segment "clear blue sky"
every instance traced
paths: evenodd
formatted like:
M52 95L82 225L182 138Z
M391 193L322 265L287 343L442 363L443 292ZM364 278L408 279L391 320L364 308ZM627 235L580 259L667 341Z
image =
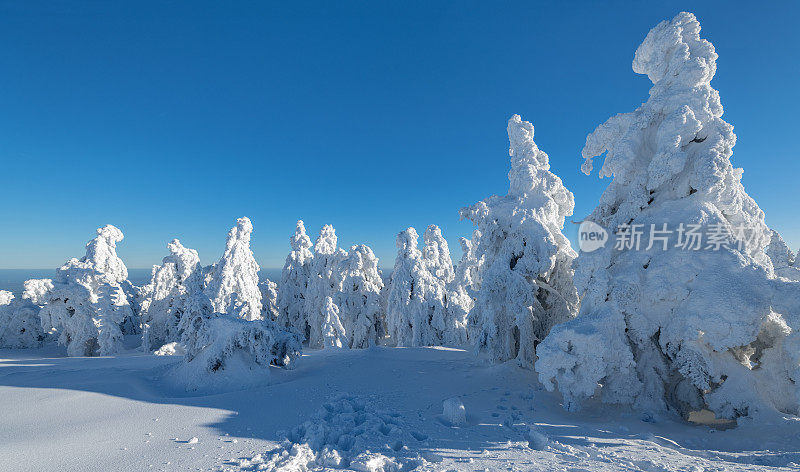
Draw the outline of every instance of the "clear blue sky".
M714 86L720 91L727 119L739 137L732 161L745 169L744 185L795 250L800 246L800 164L796 130L800 129L800 41L797 34L800 2L555 2L173 2L19 2L0 2L0 268L54 268L82 251L97 226L112 222L126 234L118 250L130 268L149 267L166 255L166 243L175 236L198 251L206 264L222 254L226 232L238 216L249 215L255 226L253 249L263 267L281 267L296 219L303 218L313 239L325 222L335 225L342 245L371 244L385 268L393 265L395 233L409 226L440 225L456 254L458 236L470 234L471 224L458 221L457 209L507 189L507 118L516 112L535 124L537 144L551 156L552 168L576 195L576 221L590 213L607 181L579 173L580 153L587 134L612 115L633 110L646 99L650 81L630 70L634 51L651 27L683 10L694 11L720 56Z

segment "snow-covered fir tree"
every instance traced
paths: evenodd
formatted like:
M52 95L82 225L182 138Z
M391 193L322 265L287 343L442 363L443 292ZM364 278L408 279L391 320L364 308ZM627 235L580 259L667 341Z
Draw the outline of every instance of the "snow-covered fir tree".
M673 410L685 415L694 410L711 409L718 417L729 418L777 410L797 414L800 401L800 375L798 350L800 322L800 284L775 278L765 249L772 237L761 210L741 184L742 171L729 162L736 139L731 125L725 122L718 92L709 85L716 71L717 55L711 43L700 37L700 25L692 13L682 13L652 29L636 51L632 69L652 80L649 99L633 112L613 116L588 136L583 152L585 173L592 172L592 158L606 153L600 176L613 178L589 220L617 235L614 243L580 256L575 278L582 300L580 316L555 328L539 347L536 368L547 389L559 388L566 408L573 409L599 389L601 400L653 411ZM637 251L635 237L646 232Z
M222 375L222 379L240 381L247 377L262 375L266 377L270 365L288 367L301 354L302 346L298 334L288 330L269 319L246 320L241 315L244 304L239 302L237 292L230 294L230 313L215 312L211 301L204 290L201 277L191 277L187 286L187 294L184 312L178 327L185 352L184 363L181 370L186 386L191 389L200 387L210 382L209 377Z
M225 252L220 260L210 268L209 272L206 276L206 293L211 300L215 311L223 313L237 312L241 318L249 321L260 319L262 309L261 292L258 286L258 275L259 267L250 248L250 242L253 229L251 221L246 217L237 219L237 224L228 233Z
M398 234L397 241L398 253L391 279L387 303L387 325L390 336L398 346L461 345L466 339L466 327L464 322L453 318L447 308L447 283L436 276L432 270L439 270L444 277L452 276L452 261L448 271L437 255L450 252L437 228L429 228L427 252L432 255L429 259L417 247L418 236L415 228L410 228Z
M476 255L476 250L480 236L480 230L474 229L471 239L460 237L460 243L462 250L462 257L454 271L454 278L448 288L447 309L450 317L465 327L462 336L468 338L468 331L466 327L468 323L468 316L474 306L474 295L477 291L478 285L478 274L480 267L480 262ZM462 343L468 342L467 338Z
M278 299L279 317L286 326L296 329L302 336L307 341L311 333L305 306L305 294L308 286L313 255L311 249L313 245L307 234L302 220L298 220L295 233L289 239L291 251L287 257L282 272L278 292Z
M28 298L15 298L12 292L0 290L0 348L34 348L42 345L45 338L41 325L39 315L40 306L36 305Z
M573 213L574 197L563 185L561 179L550 171L549 158L533 141L534 131L533 125L514 114L508 122L511 164L509 192L504 196L493 196L461 211L461 216L473 221L480 233L470 258L481 261L476 277L480 285L469 319L470 341L489 354L493 361L500 362L516 359L523 365L533 365L536 346L548 333L553 326L575 317L579 300L573 282L572 260L577 256L562 231L566 217Z
M314 256L310 265L310 273L308 285L305 295L305 302L304 306L309 326L308 345L313 348L320 348L329 346L335 341L326 339L330 335L338 335L337 331L324 328L328 326L342 325L341 320L338 320L338 307L335 314L329 309L327 297L333 298L342 288L343 274L341 263L347 255L345 251L337 247L338 241L334 228L330 225L325 225L321 230L319 236L314 245ZM333 316L337 317L337 321L327 319Z
M800 281L800 264L796 255L791 250L777 231L772 230L771 235L770 244L766 247L765 251L772 264L774 275L796 281Z
M341 322L339 308L334 302L331 296L326 296L324 300L324 319L321 328L321 339L325 348L339 348L348 347L348 342L344 327Z
M166 247L171 253L163 259L162 265L153 267L150 284L142 288L141 317L143 325L143 346L145 350L156 349L165 344L179 341L181 337L179 326L182 316L186 313L192 297L191 290L202 289L203 280L202 269L197 251L183 246L178 239L174 239Z
M454 269L448 245L446 241L443 237L439 227L435 225L429 225L423 236L424 246L422 250L422 254L429 272L438 279L442 281L446 284L452 282L455 276Z
M125 292L120 284L127 279L127 269L116 254L116 243L123 239L122 231L111 225L97 229L97 236L87 244L85 256L79 260L74 258L56 271L56 276L49 283L42 280L35 282L29 281L28 286L32 288L37 287L38 292L36 296L43 305L40 314L43 330L57 333L59 343L66 346L68 355L73 356L109 355L117 352L121 346L122 334L121 325L134 317ZM44 293L40 289L51 284L51 288Z
M280 314L278 307L278 287L276 283L266 278L264 281L259 284L262 296L262 318L277 321Z
M386 334L385 319L381 305L380 296L384 285L378 267L378 259L367 245L357 245L352 247L347 256L342 262L343 279L341 291L336 294L335 301L338 306L340 318L347 334L347 344L352 348L365 348L371 345L377 345Z

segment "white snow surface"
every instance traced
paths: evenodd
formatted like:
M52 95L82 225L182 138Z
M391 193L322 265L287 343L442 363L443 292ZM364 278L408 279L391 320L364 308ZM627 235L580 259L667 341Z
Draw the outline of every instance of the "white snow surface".
M51 346L29 350L0 350L0 463L16 472L51 470L91 472L192 471L236 471L269 470L268 463L277 471L390 470L391 464L403 465L403 471L581 471L788 471L800 468L800 422L795 418L774 418L764 425L742 417L738 427L726 430L687 423L673 416L647 416L592 400L580 415L563 411L558 394L544 391L531 371L512 364L493 365L467 351L441 348L384 348L308 351L294 370L272 368L269 384L247 389L221 390L211 394L190 394L170 386L169 377L181 356L153 356L133 349L136 339L126 336L126 350L112 357L66 358L64 348ZM443 401L458 396L468 411L466 425L455 428L441 420ZM337 458L350 461L350 466L336 465Z

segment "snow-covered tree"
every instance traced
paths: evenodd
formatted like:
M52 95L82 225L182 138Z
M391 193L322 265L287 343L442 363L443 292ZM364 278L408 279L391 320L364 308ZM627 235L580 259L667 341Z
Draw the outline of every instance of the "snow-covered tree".
M775 275L781 277L796 281L800 281L800 263L798 263L798 259L782 238L777 231L772 230L770 242L765 251L771 261Z
M454 272L454 278L448 288L447 308L449 316L459 324L465 326L462 344L468 341L468 333L466 329L469 314L474 306L474 295L479 287L478 280L478 272L480 268L480 262L476 256L476 251L481 232L477 229L473 231L472 239L460 238L460 243L462 250L462 257Z
M258 284L262 294L262 318L277 321L280 314L278 306L278 288L276 283L266 278L265 281Z
M298 334L284 329L271 320L258 320L249 321L233 315L198 310L182 318L182 343L185 347L185 365L195 378L189 379L189 386L196 387L205 383L204 376L225 372L244 371L247 376L255 368L266 374L270 365L289 367L300 355L302 348ZM231 298L238 298L234 292Z
M447 269L437 256L445 252L449 259L449 251L437 227L429 228L426 249L431 258L427 258L417 247L418 236L415 228L410 228L398 234L397 241L398 253L392 275L387 304L387 323L389 334L397 345L404 346L461 345L466 339L465 323L454 318L448 310L447 293L447 282L435 276L432 270L439 270L444 277L448 276ZM452 275L452 261L448 272Z
M449 284L455 277L453 265L448 245L446 241L443 237L439 227L435 225L429 225L423 236L424 246L422 252L423 258L430 273L444 283Z
M325 326L342 325L338 317L338 307L334 315L329 308L327 301L328 296L332 298L342 290L343 277L341 263L346 256L346 252L337 247L338 240L334 228L330 225L324 225L314 246L314 256L310 265L310 274L309 281L305 295L305 302L304 306L309 326L308 345L313 348L320 348L328 346L334 341L327 340L327 336L334 332L325 328ZM338 320L327 320L331 316L336 316Z
M33 348L41 346L44 341L44 333L41 326L39 316L40 306L36 305L28 298L15 298L12 292L0 290L0 348Z
M52 282L52 288L36 295L44 305L40 312L42 327L47 332L56 331L59 344L66 345L68 356L81 356L105 355L117 352L121 346L122 334L121 325L134 316L121 283L127 279L127 270L116 254L116 243L123 239L123 233L111 224L97 230L97 237L86 245L86 255L80 260L73 258L56 271L56 275ZM41 288L48 285L45 281L29 282L28 286Z
M348 347L348 341L343 324L341 323L339 309L330 296L326 296L324 302L324 319L321 328L321 339L325 348L339 348Z
M615 115L588 136L583 153L585 174L592 171L592 158L606 153L600 175L613 178L589 220L617 235L616 242L579 257L575 280L582 297L580 316L555 328L539 347L536 369L547 389L559 388L566 408L573 409L599 389L601 400L656 411L671 409L684 414L707 407L719 417L730 418L776 409L797 414L800 401L800 312L800 283L774 278L765 248L772 238L762 211L741 185L742 170L732 167L730 160L735 139L732 126L723 121L719 93L709 85L716 71L717 55L711 43L701 38L699 22L688 12L653 27L635 53L633 71L647 75L653 83L648 100L633 112ZM648 237L637 250L634 238L643 231Z
M212 303L200 284L194 283L198 278L191 277L192 284L188 287L185 312L181 318L178 328L181 333L181 343L185 349L184 372L189 372L190 378L186 379L189 388L198 388L207 383L215 383L207 376L222 373L234 374L238 371L252 376L252 370L256 369L267 375L269 365L288 366L300 355L302 347L298 334L285 329L272 320L266 319L247 320L240 317L243 304L238 301L238 294L234 291L230 296L231 313L214 312Z
M493 361L500 362L516 359L523 365L533 365L536 346L548 333L553 326L575 317L579 300L573 282L572 262L576 255L562 231L566 217L573 213L574 197L563 185L561 179L550 171L549 158L533 141L534 129L531 123L523 121L515 114L508 122L511 164L509 192L504 196L493 196L461 211L461 216L473 221L481 233L470 257L481 262L477 276L480 284L475 303L469 315L470 340L478 349L486 351Z
M170 255L164 257L162 265L153 267L151 282L142 289L141 318L143 325L143 345L145 350L151 350L171 342L179 341L181 337L179 326L182 316L187 312L192 290L202 290L203 279L200 261L197 251L186 248L175 238L167 245Z
M242 217L237 220L237 224L228 233L225 252L220 260L213 265L206 276L206 293L211 300L215 311L223 313L237 312L241 318L249 321L260 319L262 309L261 292L258 286L259 281L258 276L259 267L250 248L250 243L253 226L248 217Z
M385 318L380 302L380 295L384 285L378 268L378 259L367 245L357 245L352 247L346 258L342 261L343 279L341 291L336 294L335 302L338 306L340 318L345 329L349 347L354 348L364 348L377 344L386 335Z
M281 279L278 292L278 305L282 322L287 326L295 329L302 335L304 340L308 340L310 333L310 327L305 309L305 294L308 286L310 274L310 267L313 257L311 250L313 245L307 234L302 220L298 220L295 233L290 239L291 251L287 257L281 275Z

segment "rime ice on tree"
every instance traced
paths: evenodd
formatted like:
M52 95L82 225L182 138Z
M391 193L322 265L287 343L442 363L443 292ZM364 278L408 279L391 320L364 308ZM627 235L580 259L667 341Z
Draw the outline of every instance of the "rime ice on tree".
M341 291L336 294L335 301L339 310L339 316L343 324L347 338L347 342L351 348L365 348L371 345L377 345L386 333L385 319L380 303L380 294L384 285L378 269L378 259L367 245L357 245L352 247L349 253L341 264L342 280Z
M547 389L558 388L565 398L565 407L574 409L601 386L601 400L654 410L673 409L683 414L708 407L719 417L731 418L772 409L797 413L800 398L797 344L800 313L798 284L773 278L771 260L764 251L772 236L764 222L764 214L741 185L742 170L733 168L730 159L735 141L732 126L721 119L723 111L717 91L709 85L716 71L717 55L711 43L699 37L700 24L691 13L682 13L652 29L634 54L633 71L647 75L653 83L648 101L633 112L613 116L586 138L583 171L592 171L592 158L607 153L599 175L613 178L589 220L613 232L625 225L661 226L700 225L707 230L723 230L729 235L718 248L686 251L673 233L666 251L661 247L638 250L618 250L608 246L580 257L575 279L583 300L578 318L554 328L538 349L536 368ZM746 243L735 235L747 233Z
M332 296L341 291L342 277L340 263L346 257L347 253L337 247L338 240L334 228L330 225L325 225L322 229L314 247L314 257L310 266L310 273L308 286L306 291L304 308L308 318L309 330L308 345L313 348L329 347L335 344L336 340L328 339L329 335L339 337L340 333L332 326L342 326L339 319L338 306L336 311L330 309L327 298Z
M212 302L215 311L225 313L237 312L241 318L250 321L260 319L262 310L261 293L258 287L258 275L259 267L250 248L250 241L253 227L248 217L238 218L236 226L231 229L228 234L225 251L221 259L212 267L207 275L206 292Z
M192 290L203 290L202 269L197 251L186 248L175 238L167 246L171 254L164 257L162 265L153 267L150 284L142 288L141 317L144 326L143 343L145 350L151 350L171 342L179 341L181 337L179 326L182 316L189 311L193 295Z
M44 333L40 324L39 313L40 307L32 302L30 298L24 296L20 299L15 298L12 292L0 290L0 348L33 348L41 346L44 341Z
M470 340L478 349L486 351L496 363L514 359L525 365L533 365L536 344L547 335L553 325L572 319L577 310L578 299L573 282L572 262L576 255L562 231L565 218L573 213L574 197L563 185L561 179L550 171L549 158L533 141L534 127L515 114L508 122L508 134L510 142L511 169L509 173L510 187L507 195L491 197L461 211L461 217L471 219L480 232L472 259L481 261L474 283L477 287L477 298L469 317Z
M295 233L290 239L291 251L287 257L282 271L277 300L281 319L286 326L295 328L302 336L306 341L310 335L310 327L305 309L305 296L308 286L310 274L310 266L313 259L312 243L306 232L303 221L298 219Z
M42 326L46 332L57 332L59 343L65 345L69 356L88 356L113 354L121 348L122 334L121 325L134 316L122 284L127 279L127 269L116 253L116 243L123 239L122 231L111 225L97 229L97 236L87 244L85 256L80 260L73 258L56 271L51 287L47 291L39 290L47 283L30 281L26 282L26 287L31 287L44 305L40 312Z
M426 232L424 254L417 247L418 236L414 228L410 228L398 234L397 241L398 253L391 279L387 302L387 324L390 335L397 345L407 346L461 345L466 339L466 329L462 311L449 310L447 297L448 285L447 278L453 281L453 272L452 263L449 259L449 251L438 227L431 225ZM436 273L446 278L437 278ZM444 254L447 259L440 257Z

